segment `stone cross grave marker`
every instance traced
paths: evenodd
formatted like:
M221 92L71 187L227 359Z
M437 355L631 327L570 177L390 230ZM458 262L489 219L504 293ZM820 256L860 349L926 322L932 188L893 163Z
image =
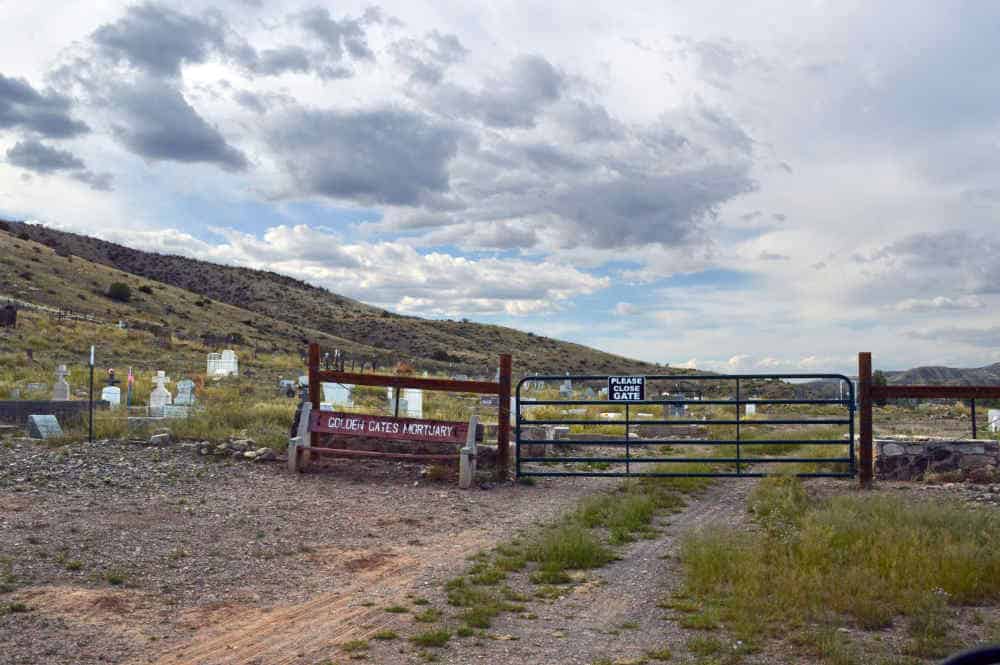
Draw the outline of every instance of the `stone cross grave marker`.
M195 386L194 380L184 379L177 383L178 394L173 404L187 406L192 406L197 402L194 394Z
M149 401L149 408L162 411L163 407L172 403L172 394L166 389L165 384L171 382L163 370L159 370L154 378L156 386L151 393Z
M59 365L56 370L56 381L53 387L52 398L53 401L65 401L70 399L70 387L65 377L69 374L65 365Z
M63 436L63 432L56 417L52 415L29 415L28 420L28 433L30 438L39 439L46 439Z

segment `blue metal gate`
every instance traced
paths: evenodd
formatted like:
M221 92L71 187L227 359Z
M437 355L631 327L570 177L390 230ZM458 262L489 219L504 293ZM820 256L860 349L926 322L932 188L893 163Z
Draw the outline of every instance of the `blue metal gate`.
M613 400L601 389L613 376L529 376L517 383L515 407L516 476L549 476L756 477L767 475L763 468L770 465L796 464L811 470L798 470L795 475L806 477L853 477L856 473L854 441L855 394L852 380L841 374L748 374L740 375L663 375L642 377L643 392L615 393L628 396L632 401ZM746 396L747 386L757 381L803 382L820 381L839 382L836 398L810 399L759 399ZM750 418L744 412L748 405L770 409L780 406L797 407L820 406L835 417ZM770 455L761 451L792 449L803 446L846 447L846 455L814 457ZM656 446L682 447L714 447L721 456L657 455ZM844 427L846 437L795 438L806 426ZM676 427L686 427L693 437L662 436ZM612 407L616 410L591 419L592 407ZM650 391L648 385L673 385L676 392ZM690 384L707 383L710 388L692 396ZM640 436L641 430L656 427L659 433L649 438ZM732 417L715 417L717 411L733 409ZM763 439L747 429L768 428ZM550 385L563 381L556 399ZM600 428L606 434L595 437L588 428ZM650 407L663 410L659 418L649 413ZM688 385L685 394L679 395L675 387ZM790 438L777 438L783 427ZM589 455L576 452L580 449L598 451ZM733 384L727 396L724 382ZM719 436L706 435L721 429ZM552 408L561 409L555 418ZM530 417L542 411L541 418ZM691 463L702 467L691 470ZM704 413L699 419L693 411Z

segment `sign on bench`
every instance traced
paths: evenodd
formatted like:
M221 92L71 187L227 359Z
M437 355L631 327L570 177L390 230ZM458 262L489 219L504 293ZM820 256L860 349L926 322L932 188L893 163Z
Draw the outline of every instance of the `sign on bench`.
M299 456L307 463L313 453L352 457L377 457L418 461L459 461L459 483L462 488L470 487L474 478L477 454L476 443L484 438L484 429L474 414L468 422L442 421L323 411L312 411L308 402L304 406L303 419L299 434L290 441L288 452L289 470L301 470ZM312 434L337 436L458 445L463 447L449 454L403 453L312 446Z
M380 438L393 440L459 444L466 443L469 427L469 423L390 417L386 416L319 411L311 414L310 431L318 433L347 436ZM477 434L478 441L483 437L480 430Z

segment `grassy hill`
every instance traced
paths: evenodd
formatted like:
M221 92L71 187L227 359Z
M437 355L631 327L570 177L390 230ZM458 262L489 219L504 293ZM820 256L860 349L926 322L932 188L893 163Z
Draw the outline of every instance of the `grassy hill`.
M977 368L954 368L939 366L929 366L919 367L903 371L886 372L887 381L891 384L906 385L947 385L952 386L975 385L1000 385L1000 362L991 365Z
M591 348L500 326L449 320L431 320L391 313L275 273L222 265L181 257L145 252L89 237L18 222L0 222L0 301L5 297L90 317L95 325L113 326L120 320L154 340L169 336L179 344L213 351L223 346L243 349L241 357L252 349L269 354L293 354L295 358L308 340L318 340L325 349L339 348L355 359L376 360L382 368L403 360L422 370L492 376L499 353L514 353L516 373L664 373L666 368L602 352ZM112 282L126 283L132 291L129 302L117 302L106 295Z

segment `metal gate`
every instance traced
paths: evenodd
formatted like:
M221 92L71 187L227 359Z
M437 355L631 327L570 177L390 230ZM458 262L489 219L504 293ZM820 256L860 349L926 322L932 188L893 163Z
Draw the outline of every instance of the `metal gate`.
M794 475L805 477L851 477L855 476L854 431L855 396L853 382L842 374L748 374L740 375L665 375L637 377L585 376L531 376L518 382L515 400L516 476L541 476L760 477L770 465L800 464ZM795 390L794 382L825 381L836 397L817 399L760 399L749 395L766 382L782 382L781 390ZM757 406L769 411L820 407L820 417L756 417ZM793 452L803 446L820 446L812 451L847 450L840 456L769 455L769 450ZM845 428L840 437L807 438L805 427ZM720 455L704 457L687 454L672 456L673 448L709 447ZM612 382L637 385L629 391L612 390ZM593 407L615 408L592 419ZM649 385L662 386L650 395ZM706 388L697 391L691 386L705 384ZM597 452L588 456L579 450ZM777 436L782 430L789 438Z

